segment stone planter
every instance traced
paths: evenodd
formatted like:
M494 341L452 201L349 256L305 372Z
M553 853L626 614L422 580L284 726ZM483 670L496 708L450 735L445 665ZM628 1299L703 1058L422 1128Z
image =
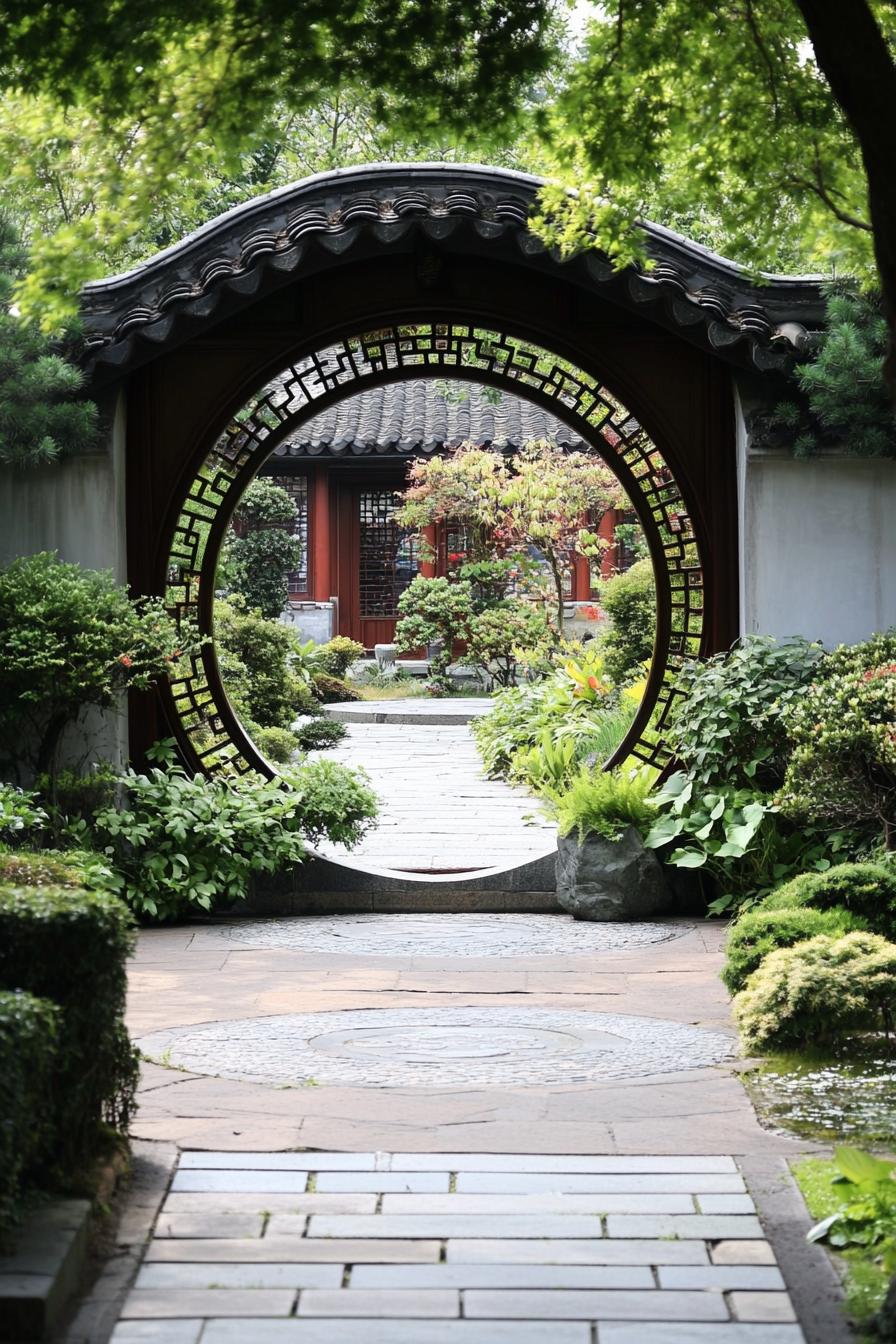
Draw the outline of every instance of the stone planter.
M396 663L397 653L397 644L375 644L374 653L380 674L389 677L397 676L398 668Z
M637 828L629 827L618 841L609 841L597 835L588 836L582 844L573 836L558 838L557 873L557 899L562 908L578 919L594 921L621 921L647 918L668 908L670 901L661 866L654 853L645 849Z

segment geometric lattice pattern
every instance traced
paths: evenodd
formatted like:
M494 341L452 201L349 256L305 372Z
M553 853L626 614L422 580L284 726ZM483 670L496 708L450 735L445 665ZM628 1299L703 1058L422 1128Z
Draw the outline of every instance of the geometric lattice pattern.
M657 646L645 697L629 733L612 760L633 756L661 766L669 759L663 732L675 694L676 673L683 660L702 651L704 579L698 542L687 504L660 450L626 408L593 377L550 352L515 336L466 324L434 322L384 328L337 342L298 360L272 380L238 411L211 449L186 492L170 542L167 603L177 619L196 622L203 633L211 634L215 572L222 538L239 497L280 441L326 405L374 385L414 377L460 378L488 383L537 402L577 430L611 466L628 494L650 544L657 581ZM213 647L210 642L170 688L181 747L207 771L272 772L272 767L257 752L230 708L219 674Z

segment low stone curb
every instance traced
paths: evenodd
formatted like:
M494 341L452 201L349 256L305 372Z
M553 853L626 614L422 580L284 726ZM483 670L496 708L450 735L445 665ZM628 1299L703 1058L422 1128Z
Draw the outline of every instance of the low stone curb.
M81 1199L59 1199L39 1208L26 1218L16 1238L16 1250L0 1259L0 1341L40 1341L57 1328L69 1303L83 1277L89 1254L90 1201Z

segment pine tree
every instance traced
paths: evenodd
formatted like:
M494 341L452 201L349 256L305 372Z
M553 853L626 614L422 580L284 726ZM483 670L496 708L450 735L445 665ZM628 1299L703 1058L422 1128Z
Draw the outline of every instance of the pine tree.
M52 462L64 454L83 451L93 446L97 437L97 410L93 403L78 397L83 385L83 374L39 330L35 323L20 318L12 304L12 290L25 269L26 253L16 229L9 219L0 215L0 465L28 467Z

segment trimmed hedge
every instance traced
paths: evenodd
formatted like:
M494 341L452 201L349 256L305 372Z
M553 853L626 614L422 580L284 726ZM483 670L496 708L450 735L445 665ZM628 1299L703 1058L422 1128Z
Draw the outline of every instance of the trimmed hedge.
M789 947L822 934L838 937L848 932L868 928L865 922L844 909L817 910L810 907L770 910L761 907L744 913L730 929L726 946L726 964L720 976L732 995L743 989L749 977L769 953L780 948Z
M49 1150L48 1114L60 1012L56 1005L22 991L0 992L0 1075L2 1079L3 1101L0 1117L0 1249L8 1249L10 1231L17 1220L23 1179Z
M133 919L124 905L113 895L57 887L0 889L0 989L22 990L60 1005L57 1059L48 1114L52 1138L51 1161L63 1176L91 1157L103 1122L124 1131L133 1110L137 1078L137 1058L124 1026L127 958L133 943Z
M335 746L346 737L348 731L344 723L332 719L318 718L300 724L294 731L295 738L299 747L307 751L325 749Z
M51 886L69 888L82 888L84 880L83 872L71 859L71 855L48 852L20 851L0 852L0 886L35 887Z
M833 866L825 872L802 874L784 884L763 901L760 908L764 910L779 910L810 906L820 911L840 907L866 920L873 931L891 939L896 939L896 870L872 863L848 863Z
M323 704L353 701L359 701L363 698L360 693L342 679L323 672L313 673L312 680L314 692L318 700Z

